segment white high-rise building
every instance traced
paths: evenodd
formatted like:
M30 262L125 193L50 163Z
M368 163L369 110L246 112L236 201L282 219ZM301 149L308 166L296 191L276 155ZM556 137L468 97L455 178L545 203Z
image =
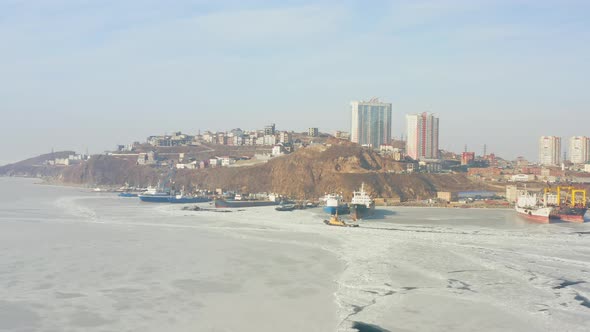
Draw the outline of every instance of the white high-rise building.
M561 137L551 136L542 136L539 141L539 163L542 165L552 166L556 166L560 165L561 161Z
M406 149L407 155L416 160L431 159L439 159L439 118L430 113L418 114L406 115L407 140Z
M352 110L351 141L363 145L368 145L378 149L381 144L389 144L391 139L392 103L381 103L376 97L367 102L363 101L355 101L351 102Z
M582 164L587 163L590 159L590 138L585 136L575 136L570 138L569 147L569 151L570 161L575 164Z

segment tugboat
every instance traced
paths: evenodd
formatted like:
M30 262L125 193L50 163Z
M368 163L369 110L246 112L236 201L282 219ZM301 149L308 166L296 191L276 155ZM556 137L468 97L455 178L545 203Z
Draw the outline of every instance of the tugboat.
M359 227L359 225L357 224L346 223L345 221L338 217L338 214L333 214L329 220L324 220L324 223L327 225L331 226L348 227Z
M375 203L373 199L365 192L363 183L359 191L353 192L353 197L350 204L350 212L353 220L363 219L370 216L374 214Z

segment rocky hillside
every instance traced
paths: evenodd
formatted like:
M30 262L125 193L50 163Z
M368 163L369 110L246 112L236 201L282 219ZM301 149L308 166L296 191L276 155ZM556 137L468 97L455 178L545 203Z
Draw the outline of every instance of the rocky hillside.
M62 171L56 180L65 183L78 184L99 185L120 186L126 184L133 186L142 186L155 185L161 175L157 169L152 167L137 165L137 157L123 158L103 155L93 156L88 162L68 167Z
M436 195L436 191L475 190L488 189L460 174L394 174L405 169L406 165L381 156L373 151L348 142L333 141L330 146L319 145L301 149L292 154L272 159L266 163L253 166L208 169L204 170L177 170L173 179L176 187L185 186L189 188L196 186L200 188L234 190L244 192L273 192L303 199L316 199L328 192L341 192L349 199L352 192L365 183L365 188L373 197L390 198L405 200L432 198ZM18 175L50 177L54 180L64 183L93 186L98 185L120 186L126 184L137 186L154 185L170 172L148 166L138 166L134 157L94 156L88 161L75 166L63 167L34 166L37 161L49 159L47 155L24 162L19 166L0 168L0 175Z
M61 151L42 155L24 160L16 163L0 166L0 176L9 176L32 177L51 177L58 176L66 167L58 167L45 164L46 160L51 160L55 158L65 158L75 153L72 151Z
M187 185L197 185L201 187L230 189L246 192L274 192L294 197L311 199L319 197L328 192L341 192L350 198L351 192L365 183L365 187L374 197L397 198L404 200L427 198L434 197L437 190L457 190L482 189L481 185L473 183L465 175L435 174L396 174L392 172L403 170L406 165L383 157L374 152L356 145L345 143L327 147L321 146L302 149L293 154L273 159L266 164L243 168L220 168L197 172L186 172L178 177L178 182Z

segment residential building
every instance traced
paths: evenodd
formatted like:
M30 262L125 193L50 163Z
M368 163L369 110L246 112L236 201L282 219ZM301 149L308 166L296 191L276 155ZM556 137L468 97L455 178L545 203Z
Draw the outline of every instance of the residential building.
M275 125L273 122L272 124L265 126L264 131L264 135L275 135Z
M352 111L351 141L359 144L376 148L383 144L389 144L391 139L392 103L381 103L378 98L374 98L369 101L354 101L351 103Z
M434 116L432 113L424 113L418 114L406 115L407 135L406 154L415 160L432 159L439 159L439 118Z
M314 127L312 127L308 129L308 136L313 137L318 137L319 135L319 129Z
M283 131L279 133L279 142L285 144L292 143L292 135L291 133L286 131Z
M263 138L263 144L261 145L270 146L275 145L276 143L276 136L272 135L265 135Z
M539 140L539 163L542 165L548 165L546 166L555 165L559 165L561 162L561 137L551 136L542 136Z
M350 133L341 131L335 131L334 136L339 139L344 139L349 140L350 138Z
M575 136L570 138L569 147L569 153L570 161L574 164L584 164L590 161L590 138L585 136Z
M194 136L183 134L180 132L176 132L171 135L157 136L149 136L146 142L153 146L158 147L186 146L192 144L195 138Z

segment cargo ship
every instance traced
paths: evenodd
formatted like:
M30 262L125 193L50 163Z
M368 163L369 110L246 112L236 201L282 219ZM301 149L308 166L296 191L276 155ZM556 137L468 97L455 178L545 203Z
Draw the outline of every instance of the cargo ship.
M518 214L528 219L538 222L545 223L549 223L550 219L554 219L554 207L547 206L547 194L545 194L543 199L537 193L533 194L525 189L520 191L515 205L515 209Z
M215 208L238 208L253 207L274 206L279 205L279 202L274 195L269 195L268 200L242 200L240 196L236 194L236 199L231 200L229 199L215 199Z
M344 203L342 195L338 194L327 194L321 199L324 203L323 211L331 215L338 214L349 214L350 212L349 206Z
M193 196L182 194L178 194L180 195L169 196L168 201L170 203L184 204L191 203L200 203L207 202L211 201L211 199L207 197L203 196Z
M545 188L545 194L547 197L547 201L548 205L554 207L554 216L564 221L582 223L586 220L584 217L587 212L587 191L584 189L579 189L569 186L559 186L554 189L550 188Z
M160 203L169 203L171 195L169 191L166 191L162 190L159 186L157 187L148 187L148 189L143 193L139 195L138 194L139 199L143 202Z
M363 182L359 191L353 192L353 196L350 205L349 203L351 216L353 220L363 219L370 216L374 214L375 203L373 199L365 191Z

